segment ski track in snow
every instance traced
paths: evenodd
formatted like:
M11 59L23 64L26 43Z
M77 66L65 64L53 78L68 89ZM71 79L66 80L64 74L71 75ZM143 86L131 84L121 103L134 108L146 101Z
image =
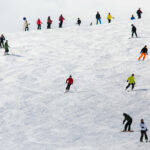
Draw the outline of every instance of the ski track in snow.
M141 38L137 38L129 39L131 21L127 24L116 23L90 27L73 27L69 28L28 32L5 35L9 41L11 55L7 56L3 56L3 48L0 52L0 93L1 97L0 108L0 150L64 150L124 150L128 149L137 150L149 150L149 143L145 144L139 142L140 132L124 133L119 132L123 129L122 121L123 119L122 113L125 112L130 114L133 118L133 122L132 129L139 132L139 121L143 117L149 129L150 123L149 113L150 105L150 80L149 76L150 60L148 55L146 61L137 62L141 49L146 43L149 48L150 39L149 35L150 31L149 22L145 21L135 22L138 29L138 33ZM135 91L129 92L124 90L127 84L126 79L134 72L136 82ZM64 80L71 74L75 80L69 93L64 93L66 85Z

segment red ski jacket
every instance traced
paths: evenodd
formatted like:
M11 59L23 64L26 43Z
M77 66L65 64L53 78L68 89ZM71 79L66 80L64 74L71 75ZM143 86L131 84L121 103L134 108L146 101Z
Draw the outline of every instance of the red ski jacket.
M42 23L40 19L38 19L37 22L38 25L42 25L40 24Z
M73 79L69 77L66 81L66 83L70 84L69 85L73 84Z
M60 16L59 19L59 21L63 22L64 19L63 16Z
M50 19L51 20L47 20L47 24L48 23L52 24L52 20Z

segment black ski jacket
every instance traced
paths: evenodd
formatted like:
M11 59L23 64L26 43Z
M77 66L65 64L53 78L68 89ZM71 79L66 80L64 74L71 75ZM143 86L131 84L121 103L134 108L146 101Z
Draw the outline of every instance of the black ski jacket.
M136 27L134 26L132 26L132 32L136 32Z
M146 53L148 56L148 50L145 46L141 51L141 53Z
M125 121L129 121L132 122L132 118L127 114L124 113L124 116L123 125Z
M101 19L101 17L99 13L96 14L96 19Z

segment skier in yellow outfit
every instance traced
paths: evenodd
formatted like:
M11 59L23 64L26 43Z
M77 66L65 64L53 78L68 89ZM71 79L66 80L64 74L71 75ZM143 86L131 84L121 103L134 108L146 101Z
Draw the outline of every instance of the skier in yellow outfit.
M128 79L128 81L127 79L128 85L126 87L127 90L130 86L131 84L132 86L132 90L133 90L135 85L135 81L134 74L132 74Z
M107 16L108 22L109 23L111 23L111 19L114 19L114 16L113 18L109 12Z

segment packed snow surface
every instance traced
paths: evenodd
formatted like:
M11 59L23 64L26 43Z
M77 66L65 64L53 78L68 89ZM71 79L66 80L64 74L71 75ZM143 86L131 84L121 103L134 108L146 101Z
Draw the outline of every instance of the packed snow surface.
M131 33L131 22L124 22L83 27L73 27L61 29L56 29L39 31L25 32L13 34L6 34L10 47L10 55L4 56L4 50L0 49L0 94L1 98L0 103L0 150L128 150L149 150L150 143L139 143L140 136L139 127L140 119L143 117L148 128L150 128L150 119L149 115L150 105L150 60L149 55L145 61L138 61L141 49L150 43L150 30L149 21L141 20L134 23L137 28L137 32L140 38L136 38L130 39ZM133 118L132 129L137 132L129 133L122 133L123 127L123 112L130 114ZM133 72L135 75L136 86L134 91L130 92L124 91L127 84L126 80ZM74 77L74 82L69 93L64 93L66 85L65 81L70 74Z

